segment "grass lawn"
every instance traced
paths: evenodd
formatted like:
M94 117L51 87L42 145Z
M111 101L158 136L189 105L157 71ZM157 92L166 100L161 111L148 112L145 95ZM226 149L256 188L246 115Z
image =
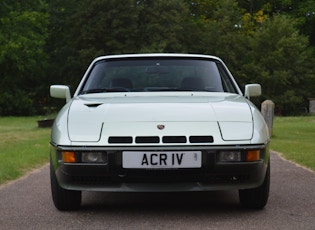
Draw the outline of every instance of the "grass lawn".
M0 117L0 184L13 180L21 176L26 172L32 169L40 166L49 161L49 150L50 128L38 128L37 121L41 117ZM273 133L270 146L272 150L282 153L284 157L307 167L315 171L315 116L306 116L304 117L276 117L274 121Z
M271 140L271 149L278 152L282 153L285 158L307 167L315 171L315 116L305 116L301 117L276 117L274 121L273 134Z
M6 182L17 178L24 174L24 173L49 161L49 150L50 128L37 128L37 121L41 117L0 117L0 185Z

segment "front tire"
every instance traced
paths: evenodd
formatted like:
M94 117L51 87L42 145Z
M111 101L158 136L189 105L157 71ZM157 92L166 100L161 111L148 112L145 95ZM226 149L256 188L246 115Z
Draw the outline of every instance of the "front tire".
M240 203L244 206L248 208L256 209L260 209L264 208L267 203L269 195L270 181L270 160L269 160L267 169L264 181L262 185L256 188L251 189L239 190L239 195Z
M75 210L80 208L81 202L81 191L75 191L63 189L58 183L56 175L53 166L52 161L50 161L50 171L51 189L52 197L55 207L59 210L64 211Z

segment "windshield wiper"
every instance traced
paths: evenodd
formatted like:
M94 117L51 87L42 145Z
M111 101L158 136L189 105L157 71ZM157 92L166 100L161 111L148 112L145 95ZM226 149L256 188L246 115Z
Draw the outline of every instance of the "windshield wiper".
M205 89L188 88L171 88L169 89L163 89L158 91L178 91L182 92L187 91L209 91Z
M147 87L143 90L146 91L161 92L179 91L205 91L200 89L182 88L178 88L164 87L163 87Z
M106 89L98 88L100 89L91 89L79 92L81 93L79 94L84 94L95 93L99 93L106 92Z
M99 88L91 89L79 92L81 93L79 94L84 94L97 93L112 92L128 92L129 90L125 88L121 87L116 87L118 88Z

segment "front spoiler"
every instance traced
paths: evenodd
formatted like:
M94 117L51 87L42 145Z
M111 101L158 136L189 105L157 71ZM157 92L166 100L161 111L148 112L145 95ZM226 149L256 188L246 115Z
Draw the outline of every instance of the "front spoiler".
M108 192L189 192L208 191L212 191L242 189L246 189L255 188L261 185L263 183L247 184L233 184L235 185L227 184L209 184L197 182L193 183L171 183L173 184L167 183L145 183L147 184L139 183L128 183L114 184L103 186L95 185L92 187L90 186L68 185L63 186L64 189L70 190L85 191Z

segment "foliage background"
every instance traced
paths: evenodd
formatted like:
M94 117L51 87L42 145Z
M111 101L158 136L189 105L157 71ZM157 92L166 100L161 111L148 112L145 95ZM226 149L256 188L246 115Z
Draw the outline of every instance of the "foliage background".
M263 88L263 96L256 101L257 104L266 99L271 99L276 103L277 111L283 115L296 114L308 108L308 98L315 97L315 1L311 0L184 0L90 0L34 0L30 1L20 0L1 0L0 5L0 115L28 115L45 113L45 108L53 106L55 102L50 99L48 93L50 84L68 84L74 90L91 60L100 55L128 53L165 52L216 54L223 59L241 86L247 83L261 83Z

